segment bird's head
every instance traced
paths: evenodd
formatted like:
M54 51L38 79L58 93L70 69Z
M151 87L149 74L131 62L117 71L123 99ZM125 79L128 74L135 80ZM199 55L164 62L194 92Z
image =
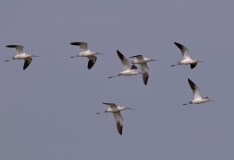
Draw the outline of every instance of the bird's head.
M128 107L124 107L123 110L129 110L127 109L131 110L135 110Z
M199 60L196 60L197 64L198 62L203 63L205 63Z
M31 57L40 57L33 54L30 54Z
M215 101L209 99L209 97L208 97L203 98L207 100L205 101L207 101L210 102L208 101L215 102Z
M95 55L99 55L97 54L103 55L103 53L95 52Z

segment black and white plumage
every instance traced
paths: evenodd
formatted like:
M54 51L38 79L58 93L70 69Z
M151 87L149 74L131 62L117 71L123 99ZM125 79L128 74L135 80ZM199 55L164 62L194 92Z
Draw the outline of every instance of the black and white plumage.
M108 113L108 112L112 113L115 119L117 130L120 135L122 135L123 127L123 118L120 112L123 110L127 110L128 109L133 110L130 108L126 107L122 107L118 106L114 103L107 103L101 102L104 104L109 106L109 108L103 113ZM99 112L95 114L100 114L100 112Z
M203 98L201 97L200 90L196 84L189 79L188 78L188 82L191 89L193 93L194 99L187 104L183 104L183 105L194 104L198 104L207 102L211 101L213 100L211 100L207 97Z
M132 64L139 64L142 72L142 78L145 85L147 85L148 80L149 76L149 71L150 71L148 66L147 63L147 62L154 61L158 61L151 58L146 58L141 55L135 55L137 56L128 57L131 58L135 58L132 62Z
M16 50L16 55L11 58L13 59L7 60L4 61L7 62L11 60L24 60L23 70L24 70L31 64L32 58L33 57L39 57L32 54L28 54L24 53L23 48L23 46L21 45L8 45L5 47L11 48L15 48Z
M180 50L182 54L183 60L177 62L179 63L175 65L171 65L171 67L178 65L186 65L190 64L191 69L195 68L198 62L204 63L198 60L194 60L190 58L189 52L188 48L187 48L181 44L180 44L176 42L173 43L180 49Z
M87 57L89 59L87 67L89 70L93 67L97 60L97 57L94 55L100 54L101 54L101 53L90 51L88 48L88 44L85 42L73 42L69 44L77 46L79 46L81 50L81 53L77 54L76 56L72 56L71 58L80 57Z
M111 78L119 76L130 76L139 74L143 74L141 72L134 70L138 68L134 65L130 66L130 64L126 57L119 51L117 49L117 54L121 62L123 67L123 71L117 74L116 76L111 76L107 78Z

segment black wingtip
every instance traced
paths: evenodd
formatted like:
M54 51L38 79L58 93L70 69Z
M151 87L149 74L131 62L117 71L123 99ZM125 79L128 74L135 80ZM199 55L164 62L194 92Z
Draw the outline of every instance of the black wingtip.
M147 85L148 79L149 77L148 72L147 74L146 72L142 74L143 82L146 86Z
M91 59L88 61L88 66L87 67L90 70L93 67L96 61L96 59L94 63L93 60ZM97 59L97 58L96 58Z
M122 60L124 60L124 57L122 53L117 50L118 57Z
M188 82L192 90L194 90L196 86L196 84L188 78Z
M118 131L121 136L122 136L122 134L123 126L118 122L116 123L117 129Z
M182 49L183 47L183 45L179 43L175 42L174 43L178 48Z
M72 42L69 44L74 45L78 45L78 46L82 44L79 42Z
M138 68L134 65L131 66L131 71L132 69L136 69Z
M8 45L5 47L11 48L15 48L19 45Z

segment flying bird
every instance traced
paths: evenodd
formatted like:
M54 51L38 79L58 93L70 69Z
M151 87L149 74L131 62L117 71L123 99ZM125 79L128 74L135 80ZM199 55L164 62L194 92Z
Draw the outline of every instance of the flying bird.
M187 104L183 104L183 105L194 104L198 104L208 102L210 101L215 102L211 100L207 97L203 98L202 98L200 93L200 89L198 88L196 84L189 79L188 78L188 82L192 90L194 97L194 99Z
M15 48L16 50L16 55L12 57L13 58L9 60L5 60L5 62L12 61L10 60L14 60L18 59L16 60L22 60L23 58L24 62L23 69L24 71L30 64L32 60L32 57L38 57L40 56L36 56L32 54L26 54L23 50L23 46L19 45L8 45L5 47L11 48Z
M191 69L195 68L198 62L205 63L198 60L194 60L190 58L189 54L189 50L184 46L176 42L173 43L181 50L183 58L183 60L177 62L179 63L175 65L171 65L171 67L178 65L186 65L190 64Z
M75 56L71 56L70 58L81 57L87 57L89 59L87 68L90 70L94 65L96 62L97 58L98 57L94 56L102 53L90 51L88 48L88 44L85 42L73 42L69 44L72 44L70 45L80 46L81 52L82 53L80 53Z
M126 107L122 107L118 106L114 103L107 103L101 102L104 104L109 106L109 108L105 111L104 112L104 113L108 113L108 112L112 113L115 119L116 123L117 131L118 131L120 135L122 135L123 125L123 117L121 115L120 111L129 109L132 110L133 110L133 109ZM102 114L99 112L97 113L95 114Z
M133 75L142 74L141 72L133 70L138 68L134 65L132 65L131 67L129 62L124 55L117 50L117 54L121 62L123 67L123 71L119 73L115 76L111 76L107 78L111 78L119 76L131 76Z
M149 76L149 68L147 64L147 62L154 61L158 61L151 58L146 58L141 56L143 55L135 55L137 56L128 57L131 58L135 58L132 62L132 64L139 64L142 72L142 76L144 84L147 85L148 80Z

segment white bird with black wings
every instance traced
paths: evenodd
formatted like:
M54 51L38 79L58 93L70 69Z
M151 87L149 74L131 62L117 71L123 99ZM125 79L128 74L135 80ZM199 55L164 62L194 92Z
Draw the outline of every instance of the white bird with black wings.
M96 62L97 58L95 55L102 54L98 52L94 52L88 49L88 44L85 42L73 42L69 44L77 46L79 46L81 50L81 53L80 53L75 56L71 56L71 58L80 57L87 57L89 59L87 68L90 70Z
M128 57L131 58L135 58L132 62L132 64L139 64L142 71L142 76L144 84L147 85L148 80L149 76L149 68L147 64L147 62L154 61L158 61L151 58L146 58L141 55L135 55L137 56Z
M119 73L115 76L111 76L107 78L111 78L119 76L130 76L139 74L143 74L140 72L133 69L137 69L138 68L134 65L130 66L130 64L126 57L120 52L117 50L117 54L121 62L123 67L123 71Z
M121 115L120 111L129 109L132 110L133 110L133 109L126 107L122 107L118 106L114 103L107 103L101 102L104 104L109 106L109 108L103 113L108 113L108 112L112 113L114 117L116 122L116 126L118 131L120 135L122 135L123 125L123 117ZM95 114L102 114L99 112L97 113Z
M184 46L176 42L173 43L181 50L183 58L183 60L177 62L179 63L175 65L171 65L171 67L178 65L186 65L190 64L191 69L195 68L198 62L205 63L198 60L194 60L190 58L189 54L189 50Z
M9 45L5 47L11 48L15 48L16 50L16 55L11 58L13 59L7 60L4 61L7 62L13 60L17 60L15 59L20 60L24 60L23 70L25 70L30 64L32 60L32 57L38 57L40 56L36 56L32 54L26 54L23 50L23 46L19 45Z
M198 88L196 84L189 79L188 78L188 82L192 90L194 97L194 99L187 104L183 104L183 105L194 104L198 104L208 102L210 101L215 102L211 100L207 97L203 98L202 98L200 93L200 89Z

